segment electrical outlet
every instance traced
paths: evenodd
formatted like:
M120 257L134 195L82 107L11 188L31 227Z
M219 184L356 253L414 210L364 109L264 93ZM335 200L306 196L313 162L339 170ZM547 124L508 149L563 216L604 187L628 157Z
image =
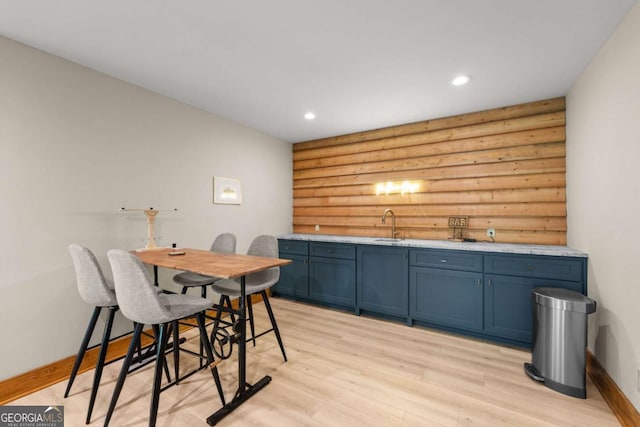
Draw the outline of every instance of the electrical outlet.
M320 229L320 225L316 224L315 227L315 231L319 231Z
M495 229L493 228L488 228L486 232L487 236L487 237L494 238L496 234Z

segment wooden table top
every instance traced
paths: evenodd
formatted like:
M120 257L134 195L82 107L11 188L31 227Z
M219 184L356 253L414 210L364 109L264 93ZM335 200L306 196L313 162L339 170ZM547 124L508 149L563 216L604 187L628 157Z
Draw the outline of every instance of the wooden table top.
M293 262L287 259L270 258L238 254L212 252L208 250L186 249L168 249L132 251L144 263L178 270L187 271L223 278L234 278L261 271L269 268L283 266ZM186 254L172 256L168 253L180 251Z

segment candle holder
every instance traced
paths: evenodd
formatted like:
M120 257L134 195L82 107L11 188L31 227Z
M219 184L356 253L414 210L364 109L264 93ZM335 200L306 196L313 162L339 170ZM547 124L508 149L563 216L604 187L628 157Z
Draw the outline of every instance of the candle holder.
M152 206L148 209L128 209L122 206L121 211L139 211L144 212L147 218L148 228L147 244L142 250L146 251L151 250L158 250L163 248L157 246L155 242L155 232L154 227L157 214L163 210L156 210ZM164 210L165 211L176 211L179 209L174 209L172 210Z

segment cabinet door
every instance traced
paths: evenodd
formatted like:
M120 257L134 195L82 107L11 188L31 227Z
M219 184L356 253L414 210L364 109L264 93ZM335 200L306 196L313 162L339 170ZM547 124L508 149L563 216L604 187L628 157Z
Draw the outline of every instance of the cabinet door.
M532 343L533 313L533 306L532 289L539 287L559 287L581 292L582 288L582 282L572 282L534 278L487 274L485 278L485 332L497 336L514 339L527 343Z
M412 318L447 326L463 328L476 331L482 331L483 321L482 274L478 273L443 269L418 267L411 267L410 286L410 314Z
M384 314L407 317L408 313L408 250L404 249L377 247L358 247L357 256L357 284L358 308Z
M279 255L282 259L289 259L294 262L280 268L280 278L277 284L272 287L272 291L277 294L301 297L309 297L308 276L308 259L306 255L302 255L286 254L284 253Z
M345 307L351 308L355 307L355 262L351 260L317 257L309 257L309 297L315 301L322 303L339 305Z

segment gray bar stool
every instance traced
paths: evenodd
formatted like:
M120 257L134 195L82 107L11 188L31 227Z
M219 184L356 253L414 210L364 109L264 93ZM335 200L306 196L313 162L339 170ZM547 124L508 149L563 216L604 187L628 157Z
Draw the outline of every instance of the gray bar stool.
M206 299L206 288L220 278L189 272L181 272L173 277L173 282L182 287L181 293L185 294L189 288L200 287L201 289L201 296ZM215 238L210 249L211 252L230 253L235 253L236 249L236 236L231 233L222 233Z
M109 250L108 255L113 273L115 289L122 314L136 324L131 342L115 387L105 421L105 427L109 424L133 357L144 324L153 326L158 329L156 361L149 420L149 426L155 426L161 388L162 367L166 364L165 351L167 345L170 325L177 329L176 321L195 316L208 362L223 406L225 401L217 367L214 360L204 323L204 311L212 306L212 302L206 299L189 295L157 293L148 271L136 256L123 250ZM178 344L174 339L174 350Z
M214 277L191 272L180 272L173 277L173 282L182 287L181 293L185 295L188 289L200 287L201 291L201 297L207 298L207 288L215 282L221 279ZM214 240L210 249L211 252L227 253L236 253L236 236L231 233L220 233ZM174 331L174 340L177 340L177 328ZM201 343L200 348L200 356L203 356L203 348ZM227 296L227 301L230 305L230 301ZM200 364L202 368L202 357Z
M257 338L269 332L274 332L282 353L284 360L287 361L284 345L268 297L266 290L278 282L280 274L280 267L276 267L248 275L245 279L246 304L248 309L250 326L253 345L255 346ZM238 280L224 279L213 282L212 289L221 296L214 324L214 335L220 323L227 324L221 320L222 312L234 313L231 307L230 298L240 298L240 284ZM275 258L279 256L277 239L270 235L262 235L256 237L252 242L246 255ZM253 318L253 310L251 300L252 294L260 294L263 299L272 327L256 336Z
M77 244L71 244L68 248L72 258L75 271L78 291L83 301L95 307L76 357L66 389L64 397L68 397L91 338L101 311L105 307L108 311L108 315L104 330L94 376L86 419L86 423L89 423L94 405L104 365L115 313L118 309L118 304L113 284L107 281L94 255L89 249Z

